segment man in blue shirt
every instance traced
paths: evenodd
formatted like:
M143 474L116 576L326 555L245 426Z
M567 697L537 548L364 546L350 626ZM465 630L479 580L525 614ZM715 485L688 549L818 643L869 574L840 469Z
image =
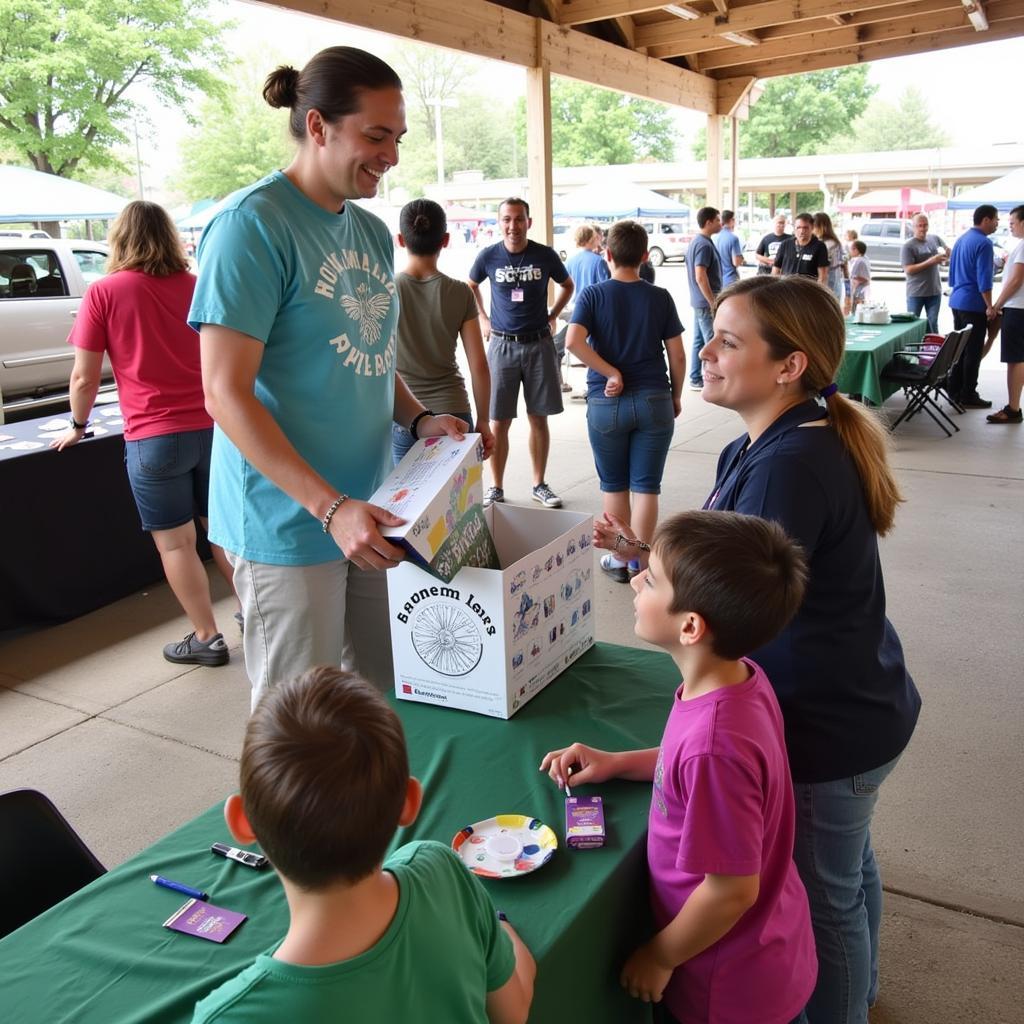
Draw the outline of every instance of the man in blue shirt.
M699 391L703 388L702 366L699 357L700 351L713 335L713 322L712 309L716 297L722 288L722 270L718 252L711 238L721 230L722 222L718 209L708 206L698 210L697 219L699 231L689 246L686 257L686 267L692 308L694 315L694 332L690 369L690 390Z
M602 256L603 235L601 229L594 225L584 224L575 228L574 239L577 248L566 264L566 268L574 284L574 294L576 302L586 286L608 280L611 276L606 259ZM556 353L559 357L560 368L562 357L565 353L566 337L573 310L573 303L570 303L562 313L562 318L565 324L555 337ZM572 399L586 400L586 388L581 392L572 394ZM572 390L568 384L563 383L561 389L564 392Z
M527 201L512 197L500 204L498 221L504 240L480 251L470 270L468 283L477 301L482 332L488 342L488 359L492 383L490 415L495 444L491 462L494 483L485 496L484 505L504 501L503 478L509 450L509 428L517 413L519 390L522 383L530 426L529 447L533 471L532 499L549 508L561 507L562 502L543 479L551 442L546 416L563 412L557 360L552 334L557 317L573 294L573 281L553 248L528 239L527 231L532 224ZM491 313L489 317L479 286L485 280L489 280ZM560 285L554 304L547 308L548 279Z
M952 371L949 393L951 398L965 408L982 409L991 408L992 402L981 398L977 391L978 376L987 330L988 317L992 307L992 291L994 260L993 246L989 237L998 228L998 212L995 206L984 204L974 210L973 226L954 243L950 257L949 284L951 289L950 306L954 314L954 329L971 328L971 333L962 357Z
M743 265L742 246L738 237L735 233L735 213L730 210L724 210L721 215L722 227L713 240L719 255L722 272L722 287L727 287L739 279L738 268Z

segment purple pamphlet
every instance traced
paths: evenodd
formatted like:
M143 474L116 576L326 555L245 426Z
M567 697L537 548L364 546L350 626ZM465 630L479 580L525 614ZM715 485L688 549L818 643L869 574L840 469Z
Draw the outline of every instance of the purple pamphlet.
M164 927L219 943L223 943L246 918L245 914L214 906L201 900L190 899L164 923Z

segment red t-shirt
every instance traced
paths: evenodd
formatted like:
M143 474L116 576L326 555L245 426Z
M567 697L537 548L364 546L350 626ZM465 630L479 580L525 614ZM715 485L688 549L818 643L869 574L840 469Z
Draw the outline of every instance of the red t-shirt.
M68 341L85 350L108 353L116 382L128 441L178 432L212 428L213 421L205 409L200 364L199 335L186 323L196 280L187 270L162 278L133 270L122 270L92 283L86 291Z

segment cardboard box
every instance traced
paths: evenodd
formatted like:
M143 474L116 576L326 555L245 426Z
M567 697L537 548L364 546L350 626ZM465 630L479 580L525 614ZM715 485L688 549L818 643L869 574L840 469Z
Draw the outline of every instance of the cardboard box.
M406 550L411 559L446 583L465 565L498 568L498 557L485 522L482 506L482 447L479 434L467 434L462 442L446 437L425 438L415 444L369 500L406 520L402 526L382 528L381 535Z
M463 709L507 719L594 643L594 560L591 515L561 510L542 510L501 503L492 505L483 512L499 557L501 569L463 568L445 585L409 561L387 571L396 691L398 698Z

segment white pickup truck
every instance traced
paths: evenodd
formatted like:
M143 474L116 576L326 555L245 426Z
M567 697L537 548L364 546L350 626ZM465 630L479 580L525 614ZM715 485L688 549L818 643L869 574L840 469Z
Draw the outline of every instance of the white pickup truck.
M49 404L66 396L75 353L66 341L87 285L105 274L108 246L94 241L29 237L0 237L0 396L4 415ZM109 362L104 361L104 389L112 389L113 383Z

